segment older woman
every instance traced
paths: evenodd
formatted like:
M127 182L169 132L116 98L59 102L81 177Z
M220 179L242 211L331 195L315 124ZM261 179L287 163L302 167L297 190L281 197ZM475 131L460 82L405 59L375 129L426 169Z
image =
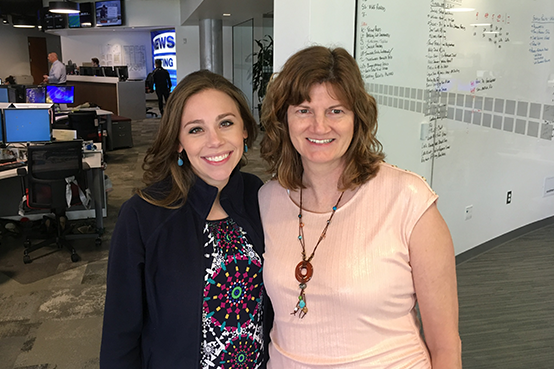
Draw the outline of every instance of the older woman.
M265 368L264 291L262 276L263 237L256 194L262 183L258 177L238 171L247 146L254 142L256 125L242 92L223 77L208 71L199 71L189 75L180 82L171 96L154 144L147 152L143 165L145 187L123 205L112 238L109 257L106 300L100 360L100 368Z
M380 144L375 136L377 128L377 110L375 100L367 94L356 62L344 49L315 46L297 52L285 64L281 72L270 82L262 111L262 121L267 133L262 142L262 157L268 161L274 178L260 189L259 197L266 244L264 281L276 315L271 335L269 368L421 368L446 369L461 368L461 348L458 330L458 309L453 245L448 229L436 206L437 196L420 176L384 163ZM425 338L421 334L415 303L419 305Z

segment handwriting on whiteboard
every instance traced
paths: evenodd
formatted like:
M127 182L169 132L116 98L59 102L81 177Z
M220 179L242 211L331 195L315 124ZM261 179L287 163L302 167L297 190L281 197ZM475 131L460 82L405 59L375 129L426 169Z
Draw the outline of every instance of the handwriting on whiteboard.
M550 63L551 59L547 56L550 54L551 46L551 34L554 27L554 16L534 15L532 20L529 41L529 51L533 56L533 60L534 64L539 64Z

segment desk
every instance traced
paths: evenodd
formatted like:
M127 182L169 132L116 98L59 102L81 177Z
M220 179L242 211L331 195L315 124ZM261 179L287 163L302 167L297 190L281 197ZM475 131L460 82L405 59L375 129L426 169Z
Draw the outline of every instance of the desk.
M146 99L144 81L121 81L116 77L104 77L72 75L67 75L67 85L75 86L74 101L75 106L87 102L92 103L114 112L116 115L125 116L134 119L144 119L146 116Z
M66 116L72 111L95 111L99 119L99 127L101 131L102 135L102 147L105 150L109 150L111 146L112 126L112 122L111 117L113 114L113 112L106 110L95 108L79 108L81 109L62 111L56 112L56 117L57 119L61 117ZM106 131L107 137L104 136L104 130Z
M102 234L103 230L103 217L107 216L106 197L104 187L103 154L101 148L94 150L85 150L83 160L90 168L87 173L94 205L93 209L86 209L68 210L66 214L69 220L80 219L95 218L97 228ZM19 220L22 218L18 214L19 204L23 195L21 185L21 179L17 174L17 168L0 172L0 192L2 200L2 205L0 208L0 217L8 219ZM46 211L29 211L25 216L32 220L41 219L43 215L49 213Z

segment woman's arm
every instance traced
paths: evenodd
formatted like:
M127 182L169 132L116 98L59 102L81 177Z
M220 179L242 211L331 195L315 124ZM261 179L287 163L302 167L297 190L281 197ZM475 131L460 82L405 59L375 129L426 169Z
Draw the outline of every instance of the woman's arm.
M120 212L118 220L111 241L108 263L107 287L100 358L100 369L138 369L142 367L141 341L144 308L144 248L140 235L140 228L136 213L132 207L124 205Z
M462 368L461 357L461 343L458 330L458 306L455 261L454 250L452 240L447 226L434 203L423 215L415 226L410 238L410 257L416 294L420 310L425 338L431 357L433 369L455 369Z

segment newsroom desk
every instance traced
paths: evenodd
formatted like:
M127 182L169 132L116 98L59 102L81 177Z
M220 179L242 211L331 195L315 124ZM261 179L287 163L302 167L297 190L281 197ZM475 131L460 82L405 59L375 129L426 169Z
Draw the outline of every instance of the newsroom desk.
M56 120L69 115L73 111L95 111L97 116L99 119L99 127L102 133L102 147L106 152L112 148L113 129L112 131L112 120L111 118L113 114L112 112L107 110L96 108L81 108L79 109L55 112ZM106 137L103 132L105 129L108 137Z
M100 146L93 150L83 150L83 163L86 163L91 169L87 171L89 182L89 186L94 204L93 209L86 209L82 206L75 206L68 210L66 213L68 219L80 219L95 218L98 231L102 234L104 229L103 222L103 217L107 216L106 195L104 187L103 152ZM11 170L0 171L0 204L0 218L18 220L22 218L18 213L19 209L19 205L23 195L21 182L21 178L17 174L17 169L9 169ZM50 213L46 210L29 210L24 216L32 220L41 219L43 215Z
M129 80L125 81L121 81L116 77L105 77L72 75L67 75L67 85L75 86L74 93L74 104L68 104L70 108L87 102L95 104L120 116L124 116L133 119L145 119L146 115L146 99L144 81L133 81Z

